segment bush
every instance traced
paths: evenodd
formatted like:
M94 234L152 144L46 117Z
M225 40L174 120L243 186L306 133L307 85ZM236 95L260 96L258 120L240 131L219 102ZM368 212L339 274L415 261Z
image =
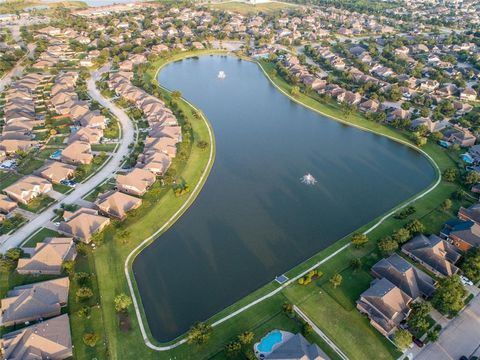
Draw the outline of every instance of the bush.
M207 141L201 140L197 143L197 147L203 150L204 149L206 149L209 145L209 143Z
M93 295L93 290L88 287L83 286L85 287L80 287L76 292L76 296L81 300L85 300L91 298Z
M329 281L332 287L335 288L336 288L342 284L343 278L340 274L336 273L331 277Z
M83 337L83 341L87 346L91 347L95 347L95 346L100 339L99 335L98 335L94 333L85 333Z
M127 294L123 293L121 293L114 298L115 310L118 312L123 312L127 310L131 305L132 304L132 300Z
M377 244L378 247L380 251L383 255L390 255L394 253L398 248L399 247L398 242L388 235L387 237L382 238Z
M307 285L311 283L313 279L321 278L319 277L323 276L323 273L322 272L316 269L315 270L311 270L309 273L302 277L298 279L298 284L303 285Z
M188 334L187 340L188 344L195 344L200 345L206 343L209 339L211 335L212 329L213 328L209 325L201 322L198 322L191 328Z
M83 272L79 272L74 275L75 282L76 281L79 285L83 286L87 284L89 280L91 275L89 273Z
M364 246L368 243L368 238L365 234L359 233L354 233L351 240L352 245L356 248L360 248Z
M302 335L307 336L313 332L313 330L312 326L308 323L304 323L303 327L302 328Z

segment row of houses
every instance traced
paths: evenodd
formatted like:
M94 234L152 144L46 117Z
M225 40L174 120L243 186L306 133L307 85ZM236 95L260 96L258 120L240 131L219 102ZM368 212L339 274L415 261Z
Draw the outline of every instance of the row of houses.
M71 334L68 314L63 313L68 304L70 281L68 277L61 277L56 279L18 286L7 292L6 297L1 300L0 326L8 327L32 323L34 324L6 334L0 340L0 349L4 359L18 359L37 358L60 359L71 357L73 353ZM62 264L66 261L74 260L76 256L75 246L72 238L47 238L42 242L36 244L35 248L24 248L25 252L31 257L19 259L16 271L20 274L41 275L60 275L62 270Z
M357 302L357 308L363 313L367 314L372 325L385 336L391 336L400 324L407 318L410 312L410 304L414 301L431 297L435 291L436 280L407 261L397 254L395 254L386 259L382 259L370 269L376 279L372 282L371 287L362 294ZM460 269L457 265L463 253L471 249L480 247L480 204L474 204L468 208L460 207L458 214L458 219L447 221L439 236L433 234L429 236L419 234L402 246L401 252L407 257L422 265L426 269L437 277L448 277L459 273Z
M35 109L37 98L36 92L44 83L47 77L46 75L35 73L30 73L17 80L5 93L5 104L3 108L4 114L4 125L0 137L0 160L20 150L27 151L37 143L33 138L32 132L35 127L44 125L44 120L36 115Z

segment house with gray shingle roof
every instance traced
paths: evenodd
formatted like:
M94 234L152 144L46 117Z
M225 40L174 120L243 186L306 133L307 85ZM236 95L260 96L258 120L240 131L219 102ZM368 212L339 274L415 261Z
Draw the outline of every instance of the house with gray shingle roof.
M421 264L434 273L439 276L450 276L457 273L459 269L455 264L461 256L454 246L437 236L432 234L428 237L420 233L402 247L402 252Z
M371 271L374 276L378 278L385 278L391 282L412 298L415 299L419 297L428 297L432 296L435 290L435 280L431 277L411 264L400 256L395 254L378 262L372 267Z
M384 335L388 337L394 333L401 322L408 317L410 311L409 304L413 299L387 279L383 278L382 279L373 281L370 288L363 292L357 302L357 309L369 317L371 325Z

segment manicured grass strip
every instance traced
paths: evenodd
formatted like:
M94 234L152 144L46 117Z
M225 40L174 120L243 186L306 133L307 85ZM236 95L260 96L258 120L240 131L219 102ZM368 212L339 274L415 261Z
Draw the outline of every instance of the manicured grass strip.
M44 209L56 201L43 193L42 195L38 196L25 205L25 204L18 203L18 206L23 209L34 213L39 213L44 210Z
M35 247L35 246L38 242L42 242L45 238L52 237L60 237L64 236L56 231L48 228L42 228L37 232L36 232L26 239L25 242L21 244L21 247Z
M93 144L91 147L92 151L98 151L109 152L113 152L116 148L118 144L114 143L110 143L106 144Z
M66 194L74 190L73 189L73 188L66 185L60 184L52 184L53 190L54 190L63 194Z
M8 172L0 171L0 190L2 190L11 185L21 178L22 176L13 172Z

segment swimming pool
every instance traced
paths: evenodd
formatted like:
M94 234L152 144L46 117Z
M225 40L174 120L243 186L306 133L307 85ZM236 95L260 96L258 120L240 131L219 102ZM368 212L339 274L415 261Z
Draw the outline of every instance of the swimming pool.
M60 149L56 150L51 156L50 154L50 159L55 160L59 160L61 157L62 151L63 150Z
M282 335L280 331L278 330L274 330L264 337L260 342L257 347L257 350L262 353L267 353L271 352L274 346L282 342Z

